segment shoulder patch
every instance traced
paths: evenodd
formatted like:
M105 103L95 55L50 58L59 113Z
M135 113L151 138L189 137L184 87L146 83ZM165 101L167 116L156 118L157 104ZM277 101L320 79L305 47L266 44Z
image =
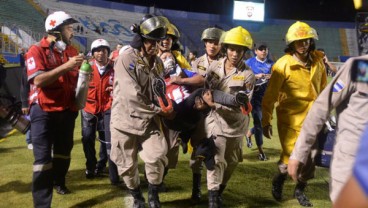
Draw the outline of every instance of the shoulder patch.
M344 82L340 79L338 79L338 81L334 84L333 88L333 92L339 92L343 90L345 86Z
M36 64L34 59L35 58L32 57L28 58L26 62L27 64L27 69L30 71L36 68Z
M130 63L129 65L129 69L132 70L134 70L135 66L135 64L134 63Z

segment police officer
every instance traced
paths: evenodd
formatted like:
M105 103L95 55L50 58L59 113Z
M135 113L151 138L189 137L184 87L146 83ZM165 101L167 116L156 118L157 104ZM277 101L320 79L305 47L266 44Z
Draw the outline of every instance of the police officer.
M91 43L91 49L93 57L89 62L92 68L92 76L89 85L87 97L87 101L85 107L81 112L82 116L81 123L82 121L82 138L83 148L86 159L86 178L90 179L101 175L108 159L106 144L110 146L110 137L108 137L110 128L105 129L104 123L109 124L110 120L106 116L111 108L114 71L113 66L113 62L107 57L110 52L110 45L105 39L98 39ZM119 184L119 178L117 174L117 169L114 163L109 161L109 174L112 184ZM96 131L98 131L100 143L100 160L97 162L96 155L95 145L96 135Z
M221 37L225 31L221 29L215 27L211 27L206 29L202 32L201 39L204 43L206 53L194 61L192 68L193 71L199 74L204 78L211 63L219 60L223 57L220 55L221 45L219 42ZM202 161L196 159L195 157L196 147L199 140L205 137L209 137L210 135L207 136L205 133L207 128L206 125L212 123L210 117L206 117L198 123L205 126L198 126L196 131L192 134L191 143L194 149L191 156L190 165L193 174L192 177L192 192L191 199L193 203L199 203L201 199L201 186L202 170L203 166Z
M222 202L221 195L238 163L242 161L243 157L242 152L242 142L248 127L249 121L249 116L242 114L240 109L225 106L218 103L214 103L210 91L208 91L202 96L206 103L211 107L211 111L208 117L212 117L215 125L209 131L216 137L214 141L216 146L215 162L215 166L214 170L207 170L207 184L209 195L209 208L222 207ZM252 48L253 44L252 38L249 32L240 26L226 32L222 44L223 49L226 55L225 58L209 66L206 80L210 82L210 86L214 89L220 90L227 93L235 95L240 91L245 91L250 99L253 93L255 78L249 67L245 65L244 60L246 51Z
M272 195L279 202L282 198L282 193L284 181L286 180L288 163L289 158L299 134L303 122L314 101L324 88L327 82L327 77L323 60L323 54L315 49L315 44L314 40L318 40L318 36L316 31L306 23L297 21L289 27L288 31L285 38L287 46L285 50L286 54L275 63L272 69L272 74L262 102L262 121L263 133L267 138L271 138L272 134L272 129L271 122L274 105L278 101L278 107L276 108L279 137L282 149L278 166L279 171L275 176L272 182ZM314 176L314 165L308 165L302 170L298 180L294 194L301 206L312 206L312 204L304 193L305 188L308 180ZM309 162L313 162L310 156Z
M133 207L144 207L144 199L140 187L138 168L138 152L145 165L145 171L149 185L148 198L149 207L160 207L160 203L158 194L158 190L163 178L164 168L167 164L167 144L163 135L160 129L160 122L159 115L166 117L172 116L172 109L167 111L156 106L153 102L154 95L152 85L156 77L162 76L163 70L163 65L161 60L156 55L159 41L165 39L168 21L165 17L159 16L146 15L139 26L137 25L133 26L133 30L136 34L131 43L131 47L127 49L120 55L115 63L115 71L113 95L113 102L111 111L111 159L117 165L118 170L134 199L134 203Z
M360 142L361 136L368 122L368 84L366 83L352 81L352 73L353 63L357 60L361 60L368 61L368 55L350 58L339 70L333 79L317 98L304 121L302 128L289 161L288 171L294 180L297 179L297 176L300 171L298 167L301 162L303 167L308 165L308 156L311 150L312 146L316 140L316 136L320 131L327 120L332 110L336 108L336 114L338 119L337 124L337 131L330 169L330 197L332 202L336 202L338 195L351 174L356 155Z
M78 68L81 64L83 60L83 56L78 54L77 50L71 46L71 40L73 36L73 23L78 22L68 14L62 11L58 11L51 14L46 18L45 25L47 36L42 38L40 42L30 47L26 57L27 57L26 63L28 76L28 80L31 85L30 99L31 135L33 146L34 157L32 191L34 203L34 207L50 207L52 198L52 187L55 186L57 193L62 194L66 194L70 192L65 185L65 179L70 163L71 152L73 145L73 132L75 124L75 120L78 114L77 108L75 104L75 92L78 74Z

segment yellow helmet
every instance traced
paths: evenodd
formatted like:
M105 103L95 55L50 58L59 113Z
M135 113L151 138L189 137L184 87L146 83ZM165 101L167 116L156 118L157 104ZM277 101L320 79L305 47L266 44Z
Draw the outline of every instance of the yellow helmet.
M314 29L307 24L303 22L297 21L296 23L292 24L289 28L287 33L285 37L285 41L287 45L288 45L294 41L299 40L312 38L316 40L318 40L318 35L315 29Z
M180 37L180 33L177 28L174 24L170 23L168 26L167 35L169 35L173 36L175 40L179 39Z
M224 34L223 38L221 38L221 43L223 44L227 44L238 45L246 47L249 49L252 49L253 45L253 40L250 34L247 30L240 26L233 28L225 33Z

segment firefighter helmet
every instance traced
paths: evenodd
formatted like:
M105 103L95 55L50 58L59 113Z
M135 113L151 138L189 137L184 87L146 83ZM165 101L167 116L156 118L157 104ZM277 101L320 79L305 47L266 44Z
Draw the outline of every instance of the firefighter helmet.
M253 40L250 34L247 30L240 26L233 28L225 33L223 37L220 42L223 44L227 44L238 45L246 47L249 49L252 49L253 45Z
M149 15L151 16L147 18L142 21L139 27L140 27L140 33L142 37L149 39L157 40L161 40L166 39L167 28L170 23L169 22L166 17L160 16L153 16Z
M176 26L174 24L170 23L168 26L167 33L167 35L171 35L173 37L173 41L176 42L180 37L180 33Z
M296 23L292 24L289 28L287 33L285 37L285 41L287 45L288 45L293 42L299 40L312 38L316 40L318 40L318 35L315 29L314 29L307 24L303 22L297 21Z

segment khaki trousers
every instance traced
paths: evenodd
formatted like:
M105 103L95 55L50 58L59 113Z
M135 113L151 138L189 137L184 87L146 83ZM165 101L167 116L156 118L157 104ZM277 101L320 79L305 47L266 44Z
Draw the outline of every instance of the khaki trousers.
M239 162L243 161L242 154L243 137L231 138L227 138L222 136L218 136L214 141L216 146L215 165L215 169L211 171L207 169L207 184L208 190L219 190L220 184L226 185Z
M138 168L138 154L145 164L145 170L147 179L150 184L157 185L161 184L165 167L167 164L167 143L162 133L159 130L145 131L150 132L142 136L134 135L112 128L111 129L111 159L117 166L119 174L122 176L125 183L129 189L136 189L140 184Z

